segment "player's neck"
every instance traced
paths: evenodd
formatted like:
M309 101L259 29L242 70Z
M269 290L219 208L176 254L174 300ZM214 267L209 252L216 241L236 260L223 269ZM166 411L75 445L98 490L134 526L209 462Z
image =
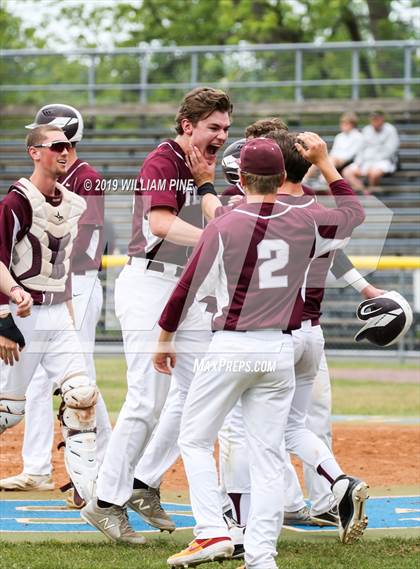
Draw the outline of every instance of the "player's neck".
M184 152L186 155L188 148L189 150L190 142L189 137L188 137L184 134L180 135L177 135L174 140L181 148Z
M275 203L275 202L277 198L277 194L247 194L247 203Z
M301 183L296 183L290 182L286 180L286 182L281 186L280 191L279 193L286 194L294 196L300 196L304 195L304 192Z
M78 158L76 148L72 147L68 152L67 165L67 170L69 170L74 163L75 163Z
M35 169L33 173L29 178L31 182L42 194L46 196L50 196L50 197L55 195L56 183L56 178L52 177L44 172L40 172Z

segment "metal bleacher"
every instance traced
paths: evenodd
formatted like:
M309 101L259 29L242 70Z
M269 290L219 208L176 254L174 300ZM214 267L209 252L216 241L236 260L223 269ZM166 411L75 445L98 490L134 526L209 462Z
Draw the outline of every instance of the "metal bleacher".
M79 156L90 163L104 175L105 193L105 216L114 226L117 251L125 254L131 233L132 198L136 177L145 157L160 141L173 135L169 129L156 127L156 129L135 130L87 130L84 139L78 146ZM366 255L380 253L388 255L418 255L420 251L420 145L420 118L415 116L393 121L399 131L401 142L400 153L400 169L393 175L382 179L380 188L376 195L377 199L394 213L386 239L383 244L382 237L374 226L360 234L353 245L352 254ZM359 297L350 287L346 289L327 289L323 319L329 348L356 348L352 338L358 326L354 313ZM25 152L21 131L0 131L0 196L5 193L12 182L20 177L30 175L31 163ZM408 271L377 271L368 277L377 287L388 289L395 288L405 294L409 301L413 302L413 273ZM103 340L120 338L113 315L112 292L114 279L119 270L114 270L107 273L106 308L104 312L107 324L101 323L99 337ZM337 117L327 125L307 124L295 124L290 129L295 131L312 130L320 133L330 145L337 130ZM403 348L412 349L418 347L418 337L415 327L407 337ZM226 185L219 165L217 169L216 188L221 192ZM243 136L243 128L233 127L230 133L230 142ZM370 204L370 212L380 217L380 208ZM249 117L249 123L256 118Z

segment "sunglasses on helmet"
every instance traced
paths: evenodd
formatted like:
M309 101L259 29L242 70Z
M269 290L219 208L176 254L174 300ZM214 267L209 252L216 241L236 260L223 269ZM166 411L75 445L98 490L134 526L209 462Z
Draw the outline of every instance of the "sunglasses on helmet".
M33 145L33 147L38 148L49 148L52 152L62 153L65 149L68 150L71 148L71 143L67 141L54 141L52 142Z

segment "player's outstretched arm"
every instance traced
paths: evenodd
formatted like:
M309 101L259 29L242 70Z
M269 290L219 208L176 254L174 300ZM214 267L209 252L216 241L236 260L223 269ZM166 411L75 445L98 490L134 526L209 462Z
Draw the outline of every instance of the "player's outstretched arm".
M346 254L341 250L337 250L335 254L333 263L330 270L333 277L337 280L341 279L358 291L364 299L374 298L383 295L386 291L377 288L369 283L355 267Z

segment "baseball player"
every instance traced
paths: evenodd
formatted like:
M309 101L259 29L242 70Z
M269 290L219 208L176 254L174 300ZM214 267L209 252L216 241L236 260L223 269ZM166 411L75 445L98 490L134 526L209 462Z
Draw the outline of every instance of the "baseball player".
M66 171L58 180L67 189L85 198L87 207L78 224L78 232L73 247L71 258L72 300L76 330L82 347L89 379L92 384L96 384L96 374L93 355L95 339L96 326L100 316L103 298L102 289L98 276L104 244L103 235L104 209L104 193L101 183L102 177L92 166L78 157L76 144L83 138L83 118L78 110L66 104L50 104L43 107L37 112L34 122L25 128L32 129L46 124L60 126L71 144L68 152ZM48 375L41 365L37 369L26 394L25 419L25 432L22 451L23 459L23 473L0 480L0 488L10 490L49 490L53 488L51 476L51 452L54 430L54 420L51 402L52 387ZM112 428L103 398L99 393L96 407L97 435L97 460L101 463ZM70 506L80 507L83 503L72 487L67 497Z
M226 475L221 478L227 485L231 502L226 503L226 510L233 508L234 519L244 525L249 507L249 479L246 466L240 461L246 454L241 415L234 410L227 419L219 435L221 456L220 464ZM288 460L286 475L286 484L287 490L284 520L285 524L338 525L338 519L335 509L331 504L331 495L329 484L312 469L304 464L305 478L311 500L311 513L306 505L294 468ZM324 353L321 358L320 367L315 379L310 406L308 410L307 427L316 434L331 448L331 390L327 364ZM294 149L294 137L276 129L270 133L270 124L267 120L265 124L267 129L261 134L275 138L283 150L288 178L281 191L297 196L304 194L313 195L312 189L301 185L301 180L308 165L305 161ZM335 254L332 270L336 278L344 278L345 282L352 285L366 298L373 298L385 292L370 285L353 266L343 252L339 250ZM247 139L241 139L232 143L224 152L222 164L226 179L231 184L223 194L225 196L243 197L243 190L240 185L238 164L239 152ZM305 327L313 326L315 333L319 328L320 308L325 286L324 282L328 264L316 275L317 285L307 288L304 317ZM249 126L247 131L252 137L254 124ZM311 279L316 274L313 268Z
M0 432L22 421L25 405L25 392L39 364L45 369L51 385L55 383L61 391L62 403L59 415L65 442L65 462L70 478L84 500L92 496L97 475L95 421L96 387L89 382L81 349L70 314L71 282L68 278L71 252L77 232L79 219L87 207L84 200L56 181L65 174L70 143L61 129L53 124L34 128L26 138L27 150L35 168L29 179L22 178L12 185L0 208L0 259L10 271L17 284L31 294L34 304L32 314L18 323L20 330L27 345L14 366L0 361ZM0 295L1 315L9 325L5 331L3 323L2 335L10 339L17 328L13 321L17 309Z
M283 158L279 147L273 140L253 139L242 148L240 157L241 183L247 193L247 202L211 222L205 230L158 322L162 329L154 359L156 370L169 374L177 364L176 348L170 344L173 336L195 299L211 288L215 293L218 308L211 325L215 333L208 352L190 388L183 413L179 443L189 483L192 508L196 520L195 539L188 548L168 559L169 566L186 566L230 557L234 549L223 517L212 447L225 416L241 398L249 453L253 500L245 538L245 561L250 569L275 569L276 544L282 520L284 450L279 443L283 437L294 389L294 372L292 330L300 326L303 305L302 290L312 253L317 257L338 246L364 218L363 211L350 188L331 165L325 167L325 173L340 196L340 209L311 209L277 202L277 192L285 176ZM333 478L333 490L339 502L348 506L356 486L362 504L366 489L364 483L347 476L328 459L322 457L321 466L325 475ZM310 132L301 136L308 147L315 146ZM321 236L321 225L327 231Z
M297 434L304 438L307 447L317 448L313 436L303 429L309 401L312 400L309 418L315 425L314 432L319 435L327 447L331 448L330 429L330 387L328 371L323 350L324 341L319 323L321 302L323 297L326 275L332 259L314 259L307 277L302 327L294 332L296 388L286 435L286 448L296 445L294 452L299 451L299 443L295 443ZM236 521L245 525L250 501L246 443L239 405L229 416L219 434L222 477L233 504ZM314 463L306 465L305 474L309 480L310 495L313 500L312 508L321 508L310 515L306 506L293 468L287 469L286 484L286 505L290 510L285 516L285 523L306 524L314 522L320 525L339 525L338 513L331 511L331 499L330 484L326 478L318 476L314 468ZM312 207L318 207L310 190L301 186L301 180L310 164L296 151L296 135L289 133L276 131L266 135L278 143L283 152L288 177L278 196L278 201L297 204L312 201ZM365 294L376 296L382 292L368 284L354 268L353 274L347 273L347 278L363 289ZM341 529L340 534L343 540L352 540L352 536ZM326 145L323 153L318 154L318 159L326 159ZM310 428L310 423L306 419L306 427ZM315 375L316 379L312 388Z
M154 504L158 509L155 516L145 516L151 523L170 531L176 526L160 507L158 489L150 489L140 480L134 478L134 469L156 426L169 389L169 381L155 371L150 357L158 334L157 320L176 283L188 256L188 247L195 246L203 230L188 222L188 206L195 199L196 186L185 155L194 145L199 148L207 164L214 170L217 153L226 140L232 107L228 96L220 90L199 87L184 97L176 118L176 139L163 141L146 159L139 173L133 219L133 235L129 247L129 261L116 281L115 298L116 312L121 324L127 365L128 392L110 441L98 478L97 500L91 501L81 512L82 517L112 540L123 540L122 528L127 527L126 504L144 517ZM201 310L196 302L177 339L181 350L178 372L174 381L175 396L185 399L193 375L194 353L206 351L210 334L206 327ZM179 407L172 413L169 404L159 426L176 439L179 427Z

